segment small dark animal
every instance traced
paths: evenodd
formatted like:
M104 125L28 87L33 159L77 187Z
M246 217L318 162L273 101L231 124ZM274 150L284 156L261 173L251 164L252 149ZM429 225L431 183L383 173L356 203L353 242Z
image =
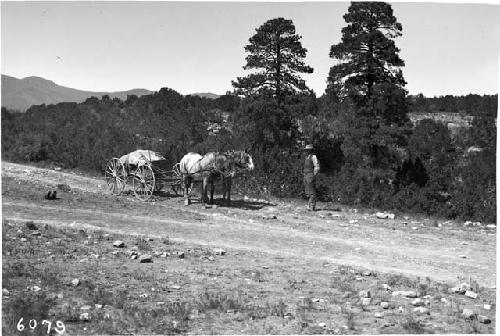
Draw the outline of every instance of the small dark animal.
M38 230L37 226L35 225L33 221L29 221L25 223L26 227L30 230Z
M52 200L58 199L57 198L57 191L53 190L55 191L50 191L45 195L45 199Z

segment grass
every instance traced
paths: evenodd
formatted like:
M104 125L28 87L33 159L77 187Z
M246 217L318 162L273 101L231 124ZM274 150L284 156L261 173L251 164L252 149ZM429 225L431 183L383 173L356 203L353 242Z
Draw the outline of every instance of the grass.
M378 273L362 277L362 271L349 267L324 267L321 261L289 260L252 252L229 252L224 256L215 256L211 247L192 246L176 243L160 238L150 242L138 237L75 229L60 229L36 223L43 235L39 237L32 237L22 223L3 223L3 286L12 293L3 302L3 334L13 335L20 316L63 321L69 334L239 334L404 333L430 333L425 323L432 320L441 322L439 333L494 332L495 324L483 325L464 320L460 315L463 304L446 292L447 288L428 279L410 279L400 275ZM433 300L431 316L412 316L410 300L393 296L381 286L387 282L394 290L411 289L455 302L448 306ZM143 264L131 259L128 252L135 245L138 252L152 254L157 251L167 251L171 256L153 258L153 263ZM367 289L372 293L372 305L362 307L357 292ZM379 301L388 301L404 307L406 312L401 314L395 309L382 310ZM82 305L90 306L90 322L81 322L80 317ZM494 292L485 288L481 293L481 298L491 297L489 302L494 302ZM127 246L123 249L117 249L112 246L114 240L123 240ZM385 317L376 321L373 315L376 311L384 313ZM394 321L394 326L383 329L384 321ZM35 285L41 288L38 293L26 289ZM178 251L186 252L182 260L174 254ZM78 286L69 285L74 278L81 280ZM21 244L18 237L26 237L28 242ZM210 262L202 256L214 256ZM494 308L488 315L494 318Z

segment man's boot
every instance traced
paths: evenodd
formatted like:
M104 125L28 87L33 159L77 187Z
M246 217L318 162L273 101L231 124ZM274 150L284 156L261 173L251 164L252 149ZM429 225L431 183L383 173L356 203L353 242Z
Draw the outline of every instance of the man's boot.
M314 195L312 195L309 197L308 206L308 211L315 211L316 205L316 199Z

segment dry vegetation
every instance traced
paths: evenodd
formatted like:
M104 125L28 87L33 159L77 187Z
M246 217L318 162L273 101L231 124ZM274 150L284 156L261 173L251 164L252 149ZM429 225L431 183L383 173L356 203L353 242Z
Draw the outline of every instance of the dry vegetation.
M233 208L202 209L196 204L184 208L182 199L157 197L156 203L137 202L130 196L113 197L99 190L101 180L79 175L4 163L2 169L3 244L2 255L3 296L2 329L4 335L31 335L28 324L31 319L39 322L34 334L47 335L47 325L40 325L44 319L52 323L51 335L57 335L56 322L61 321L69 334L323 334L434 333L495 333L495 289L482 286L495 278L494 254L495 244L494 231L444 222L438 219L416 218L387 221L374 219L365 209L350 210L339 207L311 214L297 208L294 203L266 207L236 198ZM448 290L457 285L456 275L462 276L460 282L470 282L471 288L478 295L475 299ZM45 200L42 195L62 182L71 185L67 192L59 189L58 200ZM429 277L406 276L401 273L380 271L386 266L415 274L426 273ZM413 304L416 299L394 294L399 291L412 291L422 302ZM370 269L345 265L362 260ZM452 275L447 282L435 281L437 275ZM25 327L24 332L15 331L21 316ZM138 259L150 254L152 263L141 263ZM463 316L464 309L473 309L470 319ZM491 323L480 323L481 316L490 317ZM124 247L113 246L117 240L123 241ZM458 258L461 253L467 254L467 259Z
M277 257L261 253L227 250L224 256L210 248L173 243L166 237L161 239L138 236L117 235L99 231L55 227L39 222L34 223L39 230L30 230L25 222L3 221L3 288L9 291L3 297L3 334L14 334L20 318L64 322L68 334L170 334L174 333L217 334L278 334L441 333L495 333L495 294L493 290L477 287L479 297L474 299L458 294L449 294L447 285L426 279L412 279L399 275L377 273L323 263ZM424 300L429 314L413 312L412 298L391 295L394 291L411 290ZM466 319L461 315L464 308L469 308L493 318L492 324L480 324L476 318ZM153 263L142 263L131 257L135 250L138 255L151 254ZM370 291L370 304L364 304L361 291ZM126 244L122 249L112 246L115 240L122 240ZM492 310L484 311L483 304L492 304ZM382 307L380 302L389 302L388 310ZM46 335L46 327L35 329ZM78 286L71 282L75 279L79 280Z

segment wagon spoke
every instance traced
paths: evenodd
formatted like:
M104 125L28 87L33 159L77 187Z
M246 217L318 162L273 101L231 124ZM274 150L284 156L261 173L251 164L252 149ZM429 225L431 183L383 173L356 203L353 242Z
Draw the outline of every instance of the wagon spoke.
M108 188L113 195L119 195L123 191L125 184L124 178L126 175L124 167L120 160L118 158L114 158L109 160L106 166L105 171L105 175L106 181L108 185Z

